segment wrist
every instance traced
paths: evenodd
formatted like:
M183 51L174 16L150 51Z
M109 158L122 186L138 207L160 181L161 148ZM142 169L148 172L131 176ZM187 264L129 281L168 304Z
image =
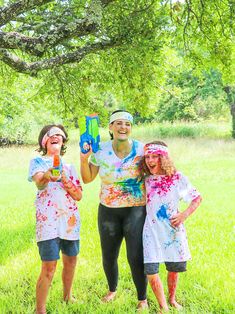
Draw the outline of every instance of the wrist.
M37 186L38 190L42 190L46 188L47 186L47 184L37 184Z
M85 157L82 156L80 159L82 164L88 164L88 160L87 156Z
M74 186L72 182L73 181L68 181L64 183L65 190L66 189L70 189Z
M47 182L51 181L50 180L50 176L48 172L45 172L43 175L43 180Z
M189 214L186 210L184 213L183 211L183 219L186 220L188 218Z

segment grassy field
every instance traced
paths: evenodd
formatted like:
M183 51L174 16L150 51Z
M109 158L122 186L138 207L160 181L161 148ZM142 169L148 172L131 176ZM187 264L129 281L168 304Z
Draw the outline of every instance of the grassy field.
M148 123L144 124L134 125L133 130L133 135L137 138L145 138L148 140L151 138L173 138L177 137L182 138L192 138L215 139L222 139L227 140L231 138L232 130L232 122L230 117L225 121L213 121L191 122L176 122L172 123L168 122L160 123L156 122ZM31 129L24 140L24 144L35 144L37 140L38 135L42 127L38 125L38 126ZM73 129L69 131L70 142L77 142L79 134L79 129ZM108 139L108 134L106 126L105 128L100 128L100 133L103 140Z
M169 145L172 156L178 169L182 170L202 193L203 199L202 205L186 223L189 242L193 259L188 264L188 271L180 276L178 291L178 299L184 306L182 313L204 314L235 313L235 221L234 217L235 203L235 142L230 140L189 139L174 138L165 140ZM0 231L0 313L33 313L35 305L35 285L40 269L40 261L35 240L35 210L33 204L36 191L34 184L27 182L27 175L29 160L35 155L35 146L0 149L0 214L1 218ZM101 304L100 297L108 290L101 263L101 256L97 226L97 211L99 184L99 178L94 183L84 186L83 198L79 205L82 220L81 241L81 251L74 284L74 294L78 300L76 304L66 305L61 300L62 295L61 276L61 263L59 262L55 277L53 281L48 301L48 313L135 313L136 301L136 296L125 254L125 247L123 243L119 261L120 275L117 299L111 304ZM79 152L77 144L72 142L65 156L66 161L71 162L79 169ZM148 287L148 298L150 306L149 314L155 313L158 309L156 300ZM144 140L153 138L153 134L148 134L141 131L135 131ZM166 272L162 265L160 274L166 288ZM177 313L173 310L169 313Z

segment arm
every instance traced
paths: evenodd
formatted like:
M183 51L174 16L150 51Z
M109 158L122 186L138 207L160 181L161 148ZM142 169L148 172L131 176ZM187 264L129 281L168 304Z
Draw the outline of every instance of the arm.
M77 201L81 200L82 196L82 190L80 186L75 185L72 181L67 178L64 171L62 171L61 180L64 186L64 188L70 195L75 201Z
M201 196L200 195L193 199L192 201L186 210L182 212L178 213L170 219L171 225L174 227L178 227L197 209L200 204L202 200Z
M99 170L99 167L92 164L88 162L88 159L92 152L91 147L90 150L87 154L80 153L80 171L84 184L89 183L93 181L97 175Z
M50 181L54 182L58 180L58 177L53 176L51 172L52 168L51 168L44 172L37 172L32 178L33 181L35 182L38 189L41 190L45 188L47 188L46 187Z

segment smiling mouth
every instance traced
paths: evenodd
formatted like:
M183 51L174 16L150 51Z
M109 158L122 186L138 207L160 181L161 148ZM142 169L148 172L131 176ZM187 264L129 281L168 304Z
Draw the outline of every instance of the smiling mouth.
M150 171L155 169L157 166L158 165L148 165L148 167Z

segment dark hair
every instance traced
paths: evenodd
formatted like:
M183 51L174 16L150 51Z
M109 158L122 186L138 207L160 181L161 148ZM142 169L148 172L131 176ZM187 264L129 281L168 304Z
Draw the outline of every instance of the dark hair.
M112 112L110 116L115 113L120 112L124 112L131 113L129 111L125 110L116 110ZM109 130L110 139L113 140L113 135ZM114 120L113 122L110 124L113 124Z
M60 155L64 155L66 151L67 146L66 148L65 144L68 140L68 135L66 131L65 130L64 126L59 124L58 125L52 124L53 125L48 125L44 126L40 132L38 139L39 148L37 150L38 152L42 152L43 157L47 152L46 146L44 149L42 146L42 140L45 134L53 127L57 127L62 130L65 134L66 135L66 139L63 138L63 144L61 148Z

